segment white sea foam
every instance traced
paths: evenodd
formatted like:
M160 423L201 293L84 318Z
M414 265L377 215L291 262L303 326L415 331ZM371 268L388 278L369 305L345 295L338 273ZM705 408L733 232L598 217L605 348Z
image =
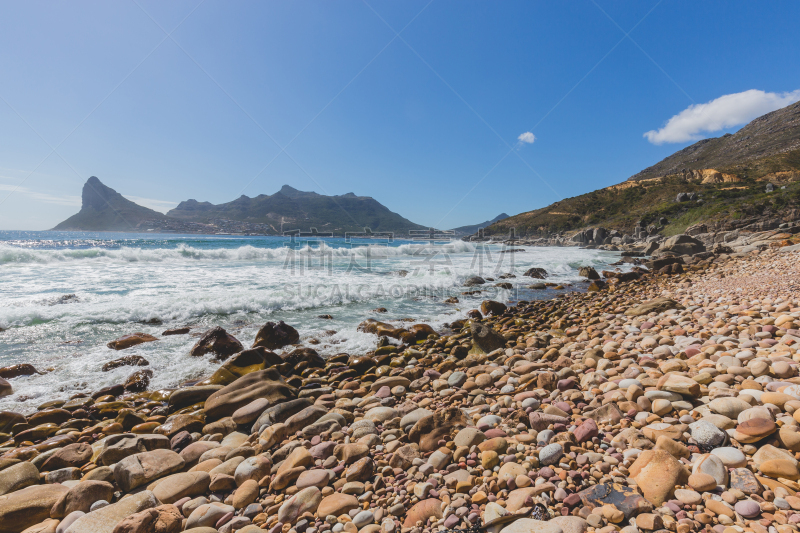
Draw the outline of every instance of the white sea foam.
M190 324L196 333L220 324L248 346L261 325L268 320L283 320L299 329L302 343L326 355L365 352L375 347L376 336L356 331L358 323L369 317L390 321L407 317L439 328L489 298L506 301L514 297L515 290L532 282L521 274L531 266L544 267L554 282L578 282L577 268L586 264L604 268L616 255L593 250L535 248L522 252L501 254L502 245L483 246L459 241L442 248L408 243L354 248L343 242L295 249L285 247L286 240L237 241L192 236L185 242L138 239L0 242L0 329L0 366L28 362L41 370L52 368L51 373L11 379L15 394L0 400L0 408L28 412L43 402L121 382L136 369L125 366L106 373L101 371L102 364L129 352L145 356L154 372L151 388L176 386L186 380L210 374L218 366L209 357L193 358L187 355L196 338L186 335L161 337L163 329ZM515 273L516 278L502 279L515 287L509 291L486 284L479 295L462 295L464 279L475 274L495 278L504 273ZM135 330L153 334L161 340L118 352L106 348L107 342ZM461 303L455 306L442 303L447 296L457 296ZM389 309L385 315L371 312L377 306ZM333 315L333 321L319 318L321 314ZM154 319L163 322L159 325L146 323Z

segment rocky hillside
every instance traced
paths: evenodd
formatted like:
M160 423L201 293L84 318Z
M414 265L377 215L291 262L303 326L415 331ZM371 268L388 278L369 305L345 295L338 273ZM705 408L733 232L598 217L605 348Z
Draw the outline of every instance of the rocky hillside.
M631 177L628 181L638 181L679 174L694 170L715 169L744 178L762 178L768 174L785 171L796 172L800 169L800 102L756 118L734 134L727 134L718 138L705 139L685 148Z
M619 184L560 201L543 208L523 213L498 222L485 229L486 236L508 235L513 227L517 236L539 237L591 227L603 227L631 234L637 226L660 225L664 235L680 234L690 225L701 222L739 227L764 219L795 220L800 203L800 102L754 120L736 133L701 141L681 150Z

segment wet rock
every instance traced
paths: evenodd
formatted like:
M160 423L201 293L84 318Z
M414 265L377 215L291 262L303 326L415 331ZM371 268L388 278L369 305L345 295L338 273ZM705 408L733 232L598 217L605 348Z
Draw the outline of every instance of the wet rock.
M296 398L296 390L285 383L279 373L274 369L270 369L249 373L211 395L206 401L203 409L208 419L213 420L232 415L235 411L256 399L263 398L268 400L272 403L279 403Z
M102 371L106 372L122 366L149 366L150 363L143 357L139 355L127 355L104 364L102 367Z
M30 364L23 363L0 368L0 378L7 379L15 378L21 376L33 375L40 373Z
M128 377L124 385L125 390L129 392L141 392L146 390L153 375L153 371L150 369L146 369L135 372Z
M122 336L107 344L108 347L115 350L120 350L125 349L144 343L159 340L155 337L141 332L131 334Z
M210 353L214 354L221 359L225 359L235 353L241 352L244 348L240 342L234 337L229 334L222 328L218 326L205 332L200 338L190 351L190 356L201 356Z
M278 323L272 322L268 322L259 329L252 347L263 347L269 350L275 350L291 344L295 344L299 342L299 334L296 329L280 320Z

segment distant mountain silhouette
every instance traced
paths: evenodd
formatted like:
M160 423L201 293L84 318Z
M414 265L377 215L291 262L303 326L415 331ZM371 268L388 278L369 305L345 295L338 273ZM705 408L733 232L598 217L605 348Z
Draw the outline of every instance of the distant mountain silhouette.
M509 218L509 215L505 213L501 213L501 214L494 218L494 219L483 222L484 223L463 226L456 228L452 228L456 235L471 235L476 233L479 229L484 228L494 223L504 219Z
M157 221L168 219L164 214L139 205L125 198L113 189L104 185L97 177L91 176L84 185L82 192L82 206L79 212L56 226L53 230L102 231L136 231L140 223L145 220L153 220Z
M253 198L243 195L233 201L216 205L209 202L199 202L193 199L184 201L165 215L137 204L125 198L93 176L83 186L81 211L56 226L54 230L125 231L141 231L145 229L196 232L228 231L232 226L237 232L253 232L275 234L297 229L305 231L315 228L320 232L331 232L338 236L348 232L363 232L366 227L375 232L394 232L399 239L407 236L409 230L425 228L391 211L373 198L349 193L333 196L301 191L286 184L274 195L260 195Z

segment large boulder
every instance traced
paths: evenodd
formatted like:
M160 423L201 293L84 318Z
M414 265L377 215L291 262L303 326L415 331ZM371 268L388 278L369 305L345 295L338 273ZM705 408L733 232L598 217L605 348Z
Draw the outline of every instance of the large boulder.
M93 453L91 446L85 443L73 443L59 449L48 458L41 467L42 470L47 472L69 467L81 467L89 461Z
M281 364L283 361L280 356L263 347L256 347L250 349L244 350L232 356L219 367L211 377L200 383L202 385L227 385L233 382L237 379L247 374Z
M438 449L438 441L443 438L447 440L461 429L467 426L467 418L459 407L449 407L440 410L417 421L409 431L408 435L409 441L419 443L420 452L428 452Z
M81 516L66 529L65 533L113 533L117 524L127 517L144 510L156 507L160 504L151 491L146 490L123 498L116 503L106 506Z
M506 341L504 337L487 325L473 320L470 324L470 329L473 346L469 353L489 353L499 348L504 348Z
M148 451L152 451L158 449L170 449L170 439L163 435L147 434L138 435L130 434L120 434L109 437L98 446L99 451L95 451L96 454L95 461L98 465L105 466L110 466L128 456Z
M689 235L684 234L680 234L668 238L655 253L660 254L683 255L692 255L706 251L705 245L699 240Z
M185 407L193 405L197 403L206 401L209 396L223 388L222 385L212 384L214 385L199 385L179 388L171 393L168 400L170 410L175 411Z
M548 276L548 274L544 268L534 267L527 270L523 275L536 279L546 279Z
M640 304L630 308L625 311L625 316L632 316L636 317L646 315L652 313L661 313L668 310L675 309L684 309L684 306L673 300L666 298L655 298L655 299L640 303Z
M36 524L50 517L50 510L63 494L68 492L68 488L60 484L47 484L45 485L33 485L0 497L0 533L20 533L25 529Z
M211 352L221 359L225 359L235 353L241 352L244 348L242 344L234 337L226 332L223 328L218 326L205 332L200 338L190 351L190 356L201 356Z
M185 462L181 456L172 450L158 449L153 451L136 454L125 458L114 465L113 470L115 480L117 484L124 492L128 492L135 488L146 484L156 479L181 470L184 466Z
M11 493L32 485L39 483L39 470L31 462L25 461L8 467L0 471L0 495Z
M252 347L262 347L268 350L273 350L281 348L288 345L299 343L299 334L295 328L282 321L276 322L267 322L258 332Z
M249 373L211 395L206 401L204 411L208 420L215 420L231 415L238 409L259 398L265 398L274 404L281 403L296 397L297 393L296 389L286 384L277 370L272 368Z
M92 504L99 500L112 501L114 493L114 488L112 484L106 481L92 480L84 480L61 496L51 509L50 514L51 517L61 519L75 511L80 511L88 513Z

